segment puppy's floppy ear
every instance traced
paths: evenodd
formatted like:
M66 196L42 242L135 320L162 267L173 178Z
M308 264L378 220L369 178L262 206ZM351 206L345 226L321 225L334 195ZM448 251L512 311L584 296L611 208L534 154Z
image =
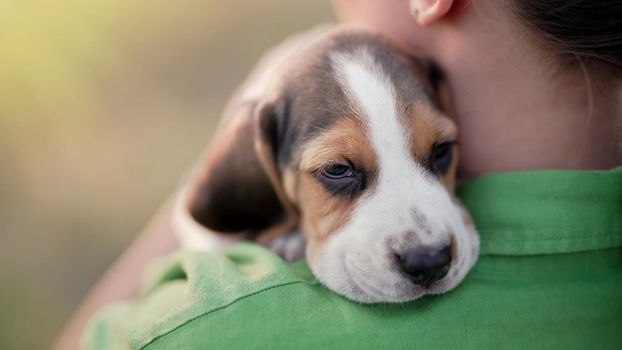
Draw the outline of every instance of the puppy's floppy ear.
M290 207L284 194L276 161L276 134L277 130L275 103L246 102L240 105L217 134L205 165L191 187L187 208L194 220L211 230L225 233L249 230L258 231L284 220Z

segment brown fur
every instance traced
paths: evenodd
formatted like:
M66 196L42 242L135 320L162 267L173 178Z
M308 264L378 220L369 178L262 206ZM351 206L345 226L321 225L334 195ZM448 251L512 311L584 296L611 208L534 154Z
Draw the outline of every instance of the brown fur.
M322 245L325 239L348 221L348 217L357 199L336 197L327 192L315 177L314 173L325 165L332 162L350 160L357 168L364 169L369 174L377 173L377 161L375 153L371 145L364 125L356 117L348 116L342 118L327 131L307 143L301 156L300 168L298 173L299 185L297 192L302 200L298 203L301 210L305 214L302 218L302 228L310 245L308 253L311 257Z
M427 164L430 155L434 145L449 141L455 141L457 137L457 129L454 123L447 117L429 104L420 103L410 105L408 116L411 117L406 120L406 130L411 130L409 147L414 156L420 164ZM455 179L457 164L457 146L452 146L452 162L447 173L442 177L442 182L449 191L453 191L455 183Z

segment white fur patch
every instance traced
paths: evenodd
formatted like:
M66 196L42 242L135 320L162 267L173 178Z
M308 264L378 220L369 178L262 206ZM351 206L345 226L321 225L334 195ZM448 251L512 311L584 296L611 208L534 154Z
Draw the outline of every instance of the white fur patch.
M365 122L371 143L377 154L379 165L378 179L373 190L369 190L360 197L349 221L337 232L333 234L311 267L318 278L330 288L355 300L366 302L407 301L428 293L441 293L450 289L460 282L475 260L473 246L478 246L476 237L463 222L460 207L453 203L450 195L438 179L430 174L415 160L408 147L410 135L400 121L394 88L381 67L367 51L361 50L353 54L336 54L332 56L334 70L355 111ZM456 247L451 268L447 276L427 288L415 285L404 276L397 265L395 255L413 249L436 249L449 244L451 240Z

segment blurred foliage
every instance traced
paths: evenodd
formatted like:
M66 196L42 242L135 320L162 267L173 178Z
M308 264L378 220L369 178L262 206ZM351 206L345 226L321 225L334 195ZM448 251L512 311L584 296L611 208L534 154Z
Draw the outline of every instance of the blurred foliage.
M332 19L330 4L324 1L179 0L174 2L159 0L0 0L0 349L36 349L48 347L69 315L97 278L136 234L169 193L209 139L225 101L263 51L292 33Z

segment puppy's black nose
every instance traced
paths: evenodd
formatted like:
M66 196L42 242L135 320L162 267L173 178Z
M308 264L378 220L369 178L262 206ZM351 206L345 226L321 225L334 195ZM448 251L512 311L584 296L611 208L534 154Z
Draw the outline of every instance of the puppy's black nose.
M437 250L425 251L420 250L407 252L398 256L400 266L413 283L423 286L428 286L434 282L439 280L445 276L449 270L451 261L451 251L449 246Z

